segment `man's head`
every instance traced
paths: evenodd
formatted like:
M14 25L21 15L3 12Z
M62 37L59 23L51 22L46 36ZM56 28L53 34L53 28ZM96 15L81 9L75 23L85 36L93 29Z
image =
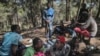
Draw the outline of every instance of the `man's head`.
M47 7L50 8L51 7L51 3L47 3Z
M12 25L11 28L12 33L13 32L20 33L21 32L20 29L19 25Z
M81 18L82 19L86 19L86 21L89 17L89 16L88 12L84 11L83 13L82 11Z
M86 8L86 3L83 3L82 6L82 8Z
M42 48L43 44L42 40L41 39L36 37L37 38L34 38L33 42L33 46L36 51L40 50Z
M65 41L65 37L61 36L58 36L57 40L55 44L55 47L58 49L62 49L64 47Z

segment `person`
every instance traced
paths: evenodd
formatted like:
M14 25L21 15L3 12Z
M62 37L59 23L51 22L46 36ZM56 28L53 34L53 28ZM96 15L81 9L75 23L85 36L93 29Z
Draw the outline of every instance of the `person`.
M22 36L20 34L20 29L19 25L12 25L11 28L11 32L9 32L5 33L3 37L3 41L1 45L0 52L0 56L15 56L16 55L16 51L19 43L21 42L22 38Z
M72 29L71 24L70 24L66 26L64 26L62 19L60 22L60 26L56 26L54 29L53 35L54 34L58 35L56 34L60 35L59 34L65 35L67 32L70 36L71 35L72 38L76 37L76 34L74 30Z
M45 52L44 54L45 50L43 46L43 43L41 39L36 37L36 38L33 39L33 45L32 46L27 48L25 51L24 55L22 56L37 56L35 55L40 56L38 55L42 56L45 56Z
M48 52L48 55L51 56L68 56L70 51L70 47L67 43L66 45L65 37L63 37L59 36L58 38L57 36L57 39L55 43L50 49Z
M74 30L79 33L86 37L90 37L86 39L90 40L89 41L89 43L91 38L96 36L97 30L97 24L93 17L86 12L81 13L83 14L83 17L81 17L85 19L84 23L77 23L81 25L80 27L76 27Z
M64 26L61 22L60 25L61 26L56 26L54 29L53 34L54 36L54 33L56 38L54 39L50 39L43 43L46 45L47 50L50 49L51 45L52 47L56 41L57 37L60 36L65 37L64 29L65 31Z
M82 3L82 8L80 10L79 15L80 17L83 11L89 12L87 8L87 4L86 3Z
M46 35L46 36L48 39L52 37L51 36L53 31L53 25L54 13L54 9L52 8L51 3L48 3L47 5L47 9L43 11L45 12L45 13L43 17L47 24L47 27L48 31Z
M60 25L55 27L53 32L53 36L54 34L59 35L65 35L65 27L62 20L60 21Z

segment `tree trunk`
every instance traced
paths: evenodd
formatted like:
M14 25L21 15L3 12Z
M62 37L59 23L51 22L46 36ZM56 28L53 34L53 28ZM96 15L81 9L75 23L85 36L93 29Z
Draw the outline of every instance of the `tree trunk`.
M70 7L71 9L70 5L71 7L70 3L71 5L71 0L66 0L66 21L70 21Z
M96 16L96 18L98 18L100 14L100 2L99 0L99 5L98 12Z
M84 3L84 0L80 0L80 4L79 4L77 12L76 20L77 22L77 18L78 19L81 6L82 3Z

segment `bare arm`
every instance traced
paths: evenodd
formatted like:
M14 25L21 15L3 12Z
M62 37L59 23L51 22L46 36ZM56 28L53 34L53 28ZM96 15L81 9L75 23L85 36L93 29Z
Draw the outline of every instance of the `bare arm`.
M65 53L66 51L65 56L69 56L70 50L71 49L69 45L67 45L67 47L65 51Z
M16 56L16 52L18 47L17 45L12 45L11 48L12 56Z

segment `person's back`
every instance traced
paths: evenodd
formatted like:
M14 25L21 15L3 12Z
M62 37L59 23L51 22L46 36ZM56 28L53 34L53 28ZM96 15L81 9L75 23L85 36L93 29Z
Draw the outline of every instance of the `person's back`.
M94 37L96 35L97 31L97 24L93 17L91 15L88 20L85 22L87 24L83 25L83 28L85 28L89 31L91 36Z
M11 56L15 55L15 52L20 41L22 40L22 37L23 36L19 35L20 31L20 29L18 25L12 25L11 28L12 31L4 34L4 36L2 44L0 50L0 56ZM12 49L15 48L16 48L16 49Z
M21 36L18 34L14 32L9 32L4 35L4 38L0 51L1 49L0 54L1 55L10 55L9 52L11 52L11 48L12 44L18 45L18 42ZM17 38L14 38L15 37Z

